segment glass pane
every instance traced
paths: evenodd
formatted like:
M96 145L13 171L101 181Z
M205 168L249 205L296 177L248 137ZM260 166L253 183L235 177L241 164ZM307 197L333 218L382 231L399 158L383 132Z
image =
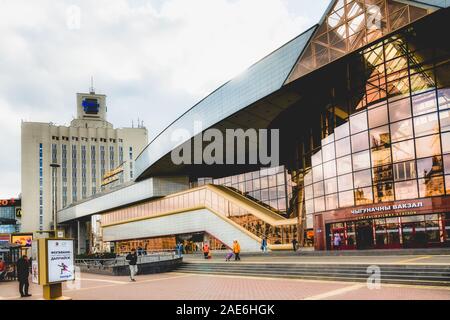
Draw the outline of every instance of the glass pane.
M380 126L388 123L388 114L387 107L386 105L379 107L368 111L369 127L372 128Z
M386 166L382 166L373 168L373 182L376 183L384 181L388 181L393 180L393 169L392 165L384 165Z
M378 166L391 163L391 152L390 148L384 148L382 149L372 149L371 152L372 162L372 166Z
M305 210L307 214L314 213L314 204L313 200L308 200L310 201L305 201Z
M308 173L304 175L304 184L307 185L311 184L312 182L312 171L308 172ZM254 188L255 190L259 189L259 180L254 180ZM258 185L255 185L255 182L258 181Z
M437 113L431 113L433 114L428 114L423 116L417 117L414 118L414 124L415 136L417 137L425 135L434 134L439 132L439 126Z
M419 185L419 195L420 197L424 197L435 196L444 194L444 180L443 176L432 176L423 179L419 179L418 181Z
M403 140L409 139L413 137L413 132L412 119L402 121L391 124L391 138L393 142Z
M332 194L325 197L326 205L326 210L332 210L337 208L338 206L338 199L337 194Z
M417 184L416 180L410 180L412 181L407 181L395 183L395 196L397 200L410 199L411 199L417 198L418 193Z
M422 159L417 160L417 167L418 177L427 177L435 175L441 175L443 172L443 166L442 157L440 156L436 156L428 158Z
M442 143L443 153L449 153L450 151L450 132L446 132L448 133L442 133L441 135L442 139Z
M379 127L375 129L370 130L370 146L371 148L384 147L389 147L390 142L389 127L387 126L382 126L384 127Z
M329 195L330 194L337 192L337 180L336 178L332 178L332 179L325 180L324 185L325 183L325 194Z
M417 177L416 175L415 162L413 161L406 161L408 162L397 163L393 165L394 175L394 179L397 181L405 180L409 180Z
M316 166L322 164L322 155L321 151L319 151L314 154L313 154L311 158L312 166Z
M335 135L335 139L337 140L342 138L350 136L349 135L349 123L347 122L337 127L336 127L334 131Z
M446 174L450 174L450 154L446 154L448 155L444 155L444 171Z
M330 161L324 164L323 168L324 172L324 179L327 179L336 176L336 161L334 160L332 161Z
M415 143L416 145L416 149L417 157L419 158L431 156L440 154L441 152L439 135L432 135L434 136L430 136L419 138L417 138Z
M436 105L436 96L435 91L430 91L432 92L429 92L412 97L413 114L418 115L435 111L437 106Z
M445 110L447 111L441 111L440 114L440 121L441 131L450 131L450 110Z
M354 193L356 205L360 205L369 204L373 203L373 198L372 189L371 187L367 187L365 188L358 188L354 190Z
M315 212L325 211L325 201L324 197L319 197L321 198L315 198L314 200L314 204Z
M410 99L408 98L389 103L389 111L390 121L393 122L411 117L411 112Z
M323 162L325 162L331 160L335 158L335 150L334 143L332 143L322 147L322 154Z
M351 153L350 137L347 137L336 142L336 156L339 157L347 155Z
M365 111L364 112L354 115L353 114L350 118L350 126L351 134L354 134L362 131L367 130L368 126L367 121L367 115Z
M387 183L381 184L381 183L374 186L374 202L376 203L381 202L392 201L394 200L393 183Z
M313 181L315 182L319 182L317 181L323 180L323 176L322 165L320 165L313 168Z
M339 176L338 179L338 190L341 191L345 191L351 189L353 189L353 185L352 174L346 174L348 175Z
M442 88L444 89L439 89L438 93L438 97L439 109L443 110L444 109L450 108L450 88Z
M415 155L414 154L414 142L413 140L410 140L401 142L392 145L392 151L393 161L395 162L407 160L414 159Z
M351 140L352 148L352 152L356 152L368 149L369 147L369 141L368 132L366 131L355 135L352 135Z
M370 167L370 158L369 151L364 151L359 153L353 154L353 170L358 170L365 169Z
M348 191L346 192L340 192L339 195L339 206L342 207L353 206L354 204L354 202L353 191Z
M351 172L352 170L351 156L347 156L342 158L337 159L337 171L339 175Z
M358 188L372 185L371 174L371 170L362 170L364 171L355 172L354 175L354 184L355 188Z
M448 176L445 176L446 192L447 196L448 195L450 194L450 175L446 175Z
M314 191L314 197L324 196L324 187L323 182L318 182L313 185Z

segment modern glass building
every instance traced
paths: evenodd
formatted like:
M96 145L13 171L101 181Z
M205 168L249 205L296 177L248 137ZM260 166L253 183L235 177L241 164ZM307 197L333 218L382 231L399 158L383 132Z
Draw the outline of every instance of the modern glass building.
M444 37L443 30L449 30L448 1L333 0L319 23L250 67L245 73L223 85L190 109L151 141L135 161L135 180L133 184L73 205L59 212L59 220L76 235L76 224L94 214L101 214L98 227L102 240L120 251L139 246L149 249L173 248L177 242L185 242L194 250L207 240L216 249L229 247L234 239L239 239L244 251L258 251L262 239L266 237L272 250L291 248L292 240L297 239L301 245L313 244L316 250L334 250L335 237L341 236L340 249L435 247L450 246L450 44ZM199 163L176 165L171 161L171 151L182 144L193 143L205 130L212 128L223 132L230 128L279 129L279 165L270 169L260 163L232 165ZM198 120L203 124L182 141L174 142L171 138L178 128L192 128Z
M20 226L19 219L21 216L21 199L11 198L13 199L0 199L0 239L7 239L11 234L16 233L20 231ZM1 237L3 233L4 238Z

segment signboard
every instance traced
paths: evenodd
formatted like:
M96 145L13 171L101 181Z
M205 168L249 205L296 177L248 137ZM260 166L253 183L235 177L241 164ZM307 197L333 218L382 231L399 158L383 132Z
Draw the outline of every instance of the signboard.
M28 234L16 235L13 234L11 238L11 243L19 245L24 246L30 247L32 243L33 237L33 235L32 234Z
M0 207L12 206L19 205L20 205L20 199L16 199L13 198L9 199L0 199Z
M22 209L17 207L15 209L15 213L17 218L21 218L22 216Z
M39 284L39 242L35 239L32 243L31 256L31 264L32 274L31 279L32 277L32 283Z
M47 261L48 283L56 283L75 279L75 275L74 246L73 240L55 239L48 239L47 242Z
M386 205L371 207L362 208L354 209L350 212L355 215L360 214L372 213L385 212L395 210L400 210L411 209L420 208L424 207L423 202L409 202L405 203L395 204L390 205Z

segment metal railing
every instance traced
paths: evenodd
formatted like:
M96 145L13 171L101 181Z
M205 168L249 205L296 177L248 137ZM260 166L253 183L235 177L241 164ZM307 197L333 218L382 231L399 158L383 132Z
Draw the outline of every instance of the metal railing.
M128 262L126 259L126 255L121 255L114 258L109 259L87 258L79 259L75 259L75 264L80 267L95 268L103 269L104 268L124 266L129 266ZM166 251L164 252L156 252L148 253L145 255L139 255L138 257L137 264L144 264L154 262L172 260L179 258L181 256L175 251Z

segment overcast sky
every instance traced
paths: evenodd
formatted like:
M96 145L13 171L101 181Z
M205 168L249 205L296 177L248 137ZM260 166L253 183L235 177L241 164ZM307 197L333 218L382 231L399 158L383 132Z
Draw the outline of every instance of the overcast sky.
M326 0L86 0L60 1L48 0L0 0L0 142L2 149L0 160L0 199L16 196L20 193L20 121L51 122L67 126L76 113L75 92L88 92L92 75L96 92L107 94L108 120L116 127L131 126L132 120L143 119L151 139L178 116L220 85L317 22L330 1Z

